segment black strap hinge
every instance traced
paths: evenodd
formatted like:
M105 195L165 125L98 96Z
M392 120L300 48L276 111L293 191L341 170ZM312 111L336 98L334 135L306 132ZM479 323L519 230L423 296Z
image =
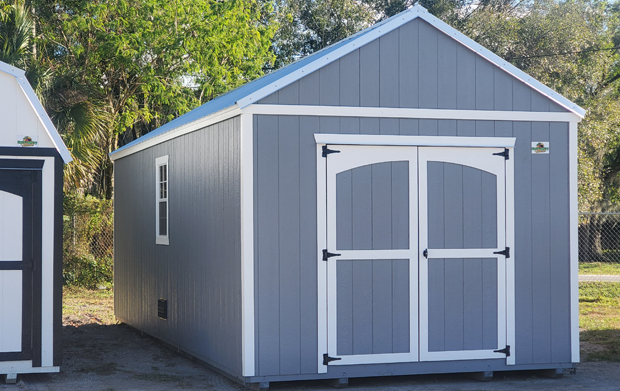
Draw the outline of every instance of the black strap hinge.
M322 157L327 157L327 155L334 153L339 153L341 152L337 150L333 150L329 149L326 145L323 145L322 148Z
M506 247L505 250L494 252L492 253L494 254L503 255L507 258L510 258L510 248L508 247Z
M324 354L323 355L323 365L328 365L329 363L329 362L341 360L341 358L339 358L329 357L327 353L326 353Z
M325 261L327 261L329 258L337 256L339 256L342 254L332 253L328 252L327 249L323 249L323 256L322 260Z
M509 160L509 151L506 147L503 152L493 153L493 155L501 156L505 158L505 160Z
M502 353L506 355L508 358L510 355L510 347L508 344L505 349L495 350L494 353Z

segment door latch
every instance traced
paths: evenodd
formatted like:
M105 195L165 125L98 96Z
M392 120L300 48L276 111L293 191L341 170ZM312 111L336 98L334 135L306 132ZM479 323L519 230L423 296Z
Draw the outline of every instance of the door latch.
M423 252L423 256L427 259L428 259L428 249L425 249Z

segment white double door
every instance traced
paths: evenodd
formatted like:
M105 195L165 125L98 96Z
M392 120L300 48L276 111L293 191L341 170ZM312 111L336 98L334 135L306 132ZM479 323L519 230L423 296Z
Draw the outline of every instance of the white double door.
M386 146L359 146L339 145L329 147L340 152L328 154L325 159L326 245L324 263L327 307L327 365L336 365L444 360L458 360L506 358L507 340L506 283L512 276L506 273L506 161L500 148Z

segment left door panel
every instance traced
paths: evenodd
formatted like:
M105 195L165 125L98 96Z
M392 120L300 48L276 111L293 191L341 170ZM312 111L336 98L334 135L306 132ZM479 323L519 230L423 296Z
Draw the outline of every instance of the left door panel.
M418 360L418 327L417 190L417 147L337 146L338 153L328 155L326 172L327 184L327 252L335 255L327 257L328 357L337 358L329 365L341 365L371 363L409 362Z

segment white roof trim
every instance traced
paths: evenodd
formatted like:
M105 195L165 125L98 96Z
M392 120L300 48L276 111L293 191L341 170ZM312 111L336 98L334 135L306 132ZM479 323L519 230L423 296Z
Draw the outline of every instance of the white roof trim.
M360 47L419 17L468 48L556 103L583 118L587 112L582 108L514 66L442 21L428 13L424 6L416 5L371 31L356 38L342 47L319 58L305 66L277 80L273 83L237 101L238 107L243 108L258 101L263 98L359 48Z
M50 119L25 76L25 72L22 70L0 61L0 71L4 72L13 76L27 97L30 104L59 153L66 164L73 160L70 153Z

